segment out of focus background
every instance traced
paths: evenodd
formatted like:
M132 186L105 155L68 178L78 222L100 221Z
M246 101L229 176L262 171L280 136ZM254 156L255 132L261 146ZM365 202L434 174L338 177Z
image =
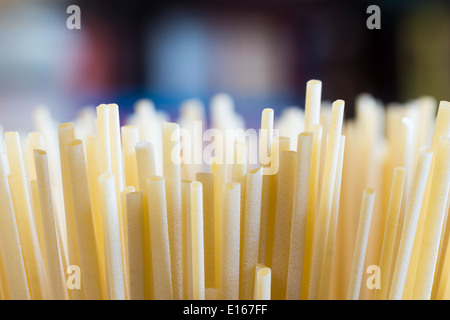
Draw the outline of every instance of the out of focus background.
M438 100L450 100L450 6L448 1L416 0L376 1L353 0L327 1L323 0L157 1L122 1L0 0L0 122L6 130L31 130L31 111L37 105L46 104L59 122L71 120L82 107L104 103L118 103L123 114L131 112L136 99L151 98L157 107L175 117L180 103L189 98L199 98L207 105L213 94L225 91L233 96L236 110L246 118L249 126L258 126L260 110L266 107L274 108L277 114L286 106L303 107L306 83L310 79L320 79L323 83L323 100L345 99L346 103L346 117L353 116L355 96L366 91L384 103L403 102L425 95L432 95ZM377 4L381 10L381 30L369 30L366 26L367 6ZM81 8L81 30L68 30L66 8L73 3Z

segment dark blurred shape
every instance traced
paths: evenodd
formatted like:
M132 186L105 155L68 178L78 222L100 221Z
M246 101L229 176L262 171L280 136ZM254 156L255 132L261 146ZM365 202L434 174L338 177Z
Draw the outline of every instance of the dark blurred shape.
M56 1L48 1L41 3L34 1L5 1L0 3L0 121L6 130L30 130L32 118L29 112L38 104L45 103L53 106L53 113L58 117L63 117L67 110L74 107L71 101L80 59L83 54L83 34L70 32L66 27L65 6L61 7Z
M402 75L399 87L398 97L402 100L406 100L419 95L430 95L439 100L449 100L450 76L450 13L447 6L445 6L441 3L433 3L423 4L405 13L403 20L399 26L397 59L399 63L399 68L398 73Z
M437 99L447 99L446 90L450 85L449 64L449 5L443 1L376 1L381 10L381 30L368 30L366 26L368 1L352 0L288 0L173 1L47 1L0 1L0 113L7 125L16 126L22 117L8 110L9 105L27 111L39 103L47 103L62 121L70 119L78 107L106 102L117 102L123 111L129 111L136 100L145 97L153 99L157 107L175 114L182 100L195 97L206 103L216 92L228 92L234 97L237 111L249 119L266 107L273 107L278 114L283 107L295 105L303 107L306 82L313 78L323 80L323 100L345 99L347 116L352 116L354 101L358 93L367 92L384 102L403 101L425 94L435 95ZM67 5L80 5L82 19L81 30L68 30L65 25Z

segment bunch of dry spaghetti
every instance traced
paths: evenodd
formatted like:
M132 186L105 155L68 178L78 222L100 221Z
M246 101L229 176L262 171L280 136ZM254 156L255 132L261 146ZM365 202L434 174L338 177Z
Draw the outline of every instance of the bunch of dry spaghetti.
M55 125L47 109L37 107L34 117L36 131L20 137L17 132L6 132L1 142L0 181L0 294L3 299L443 299L450 298L450 223L448 216L450 177L450 103L443 101L438 105L432 98L424 97L407 103L384 105L366 94L357 98L355 119L344 121L344 101L337 100L331 104L321 101L322 83L315 79L307 83L305 109L287 108L276 120L272 109L262 110L261 131L246 130L244 121L234 110L232 98L225 94L214 95L210 107L210 128L206 127L205 111L201 101L189 100L181 105L178 123L173 123L148 100L137 101L133 114L120 126L118 105L110 104L84 110L74 122Z

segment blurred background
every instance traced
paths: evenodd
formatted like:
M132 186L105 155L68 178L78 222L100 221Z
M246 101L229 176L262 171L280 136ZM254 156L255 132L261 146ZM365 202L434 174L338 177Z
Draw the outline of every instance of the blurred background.
M37 105L46 104L58 122L70 121L82 107L104 103L118 103L123 114L131 112L136 99L151 98L157 107L175 117L180 103L189 98L199 98L207 105L213 94L225 91L233 96L236 110L246 118L249 127L258 127L261 108L272 107L278 115L284 107L293 106L303 107L306 83L310 79L320 79L323 83L323 100L345 99L346 103L346 117L352 117L356 95L367 92L384 102L404 102L426 94L441 100L450 100L450 6L448 1L414 0L380 1L349 0L331 1L320 0L160 1L122 1L0 0L0 122L6 130L32 130L31 110ZM381 30L370 30L366 28L367 6L377 4L381 10ZM66 8L73 3L81 8L81 30L68 30Z

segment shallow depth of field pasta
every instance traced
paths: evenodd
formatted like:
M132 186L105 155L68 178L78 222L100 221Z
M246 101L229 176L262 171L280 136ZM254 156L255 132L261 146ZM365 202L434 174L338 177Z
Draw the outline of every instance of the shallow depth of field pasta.
M0 295L2 299L226 299L278 299L450 299L450 225L448 221L450 177L450 103L424 96L404 104L383 104L369 95L357 96L355 119L345 119L345 101L339 100L329 103L321 101L322 82L312 79L307 84L305 108L286 108L278 117L270 107L253 116L260 118L261 128L247 129L243 118L235 112L231 96L217 93L210 102L208 120L203 103L193 99L182 103L176 122L157 110L150 100L138 100L132 115L120 118L117 104L103 104L94 109L83 110L73 122L56 124L46 107L37 107L33 115L35 131L27 133L7 132L0 134Z

